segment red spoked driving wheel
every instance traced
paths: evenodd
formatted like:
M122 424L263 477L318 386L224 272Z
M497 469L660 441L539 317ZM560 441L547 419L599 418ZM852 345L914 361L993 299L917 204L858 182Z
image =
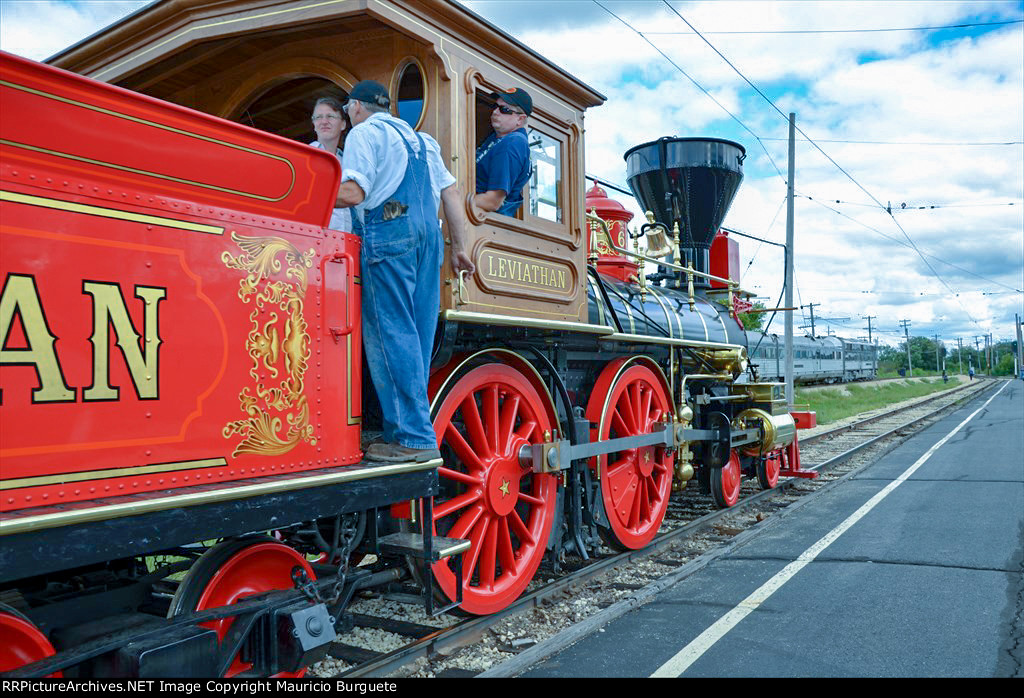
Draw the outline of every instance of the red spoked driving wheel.
M710 477L711 493L716 504L721 508L733 507L738 501L740 494L742 471L739 456L735 450L730 453L730 459L722 468L710 468Z
M772 489L777 485L779 480L781 467L781 451L775 451L764 456L758 463L756 467L757 479L762 489Z
M208 550L189 570L172 599L167 617L230 605L250 596L266 592L294 588L291 571L296 567L302 568L310 580L315 580L315 575L310 565L300 553L288 546L268 538L250 538L225 541ZM230 617L201 624L215 630L222 641L236 618ZM253 665L236 657L224 676L229 677L251 670ZM284 673L274 675L281 677L299 677L305 674L304 669L294 674Z
M639 549L648 544L657 533L666 513L671 492L674 457L670 451L652 445L608 454L592 460L592 467L598 468L601 495L609 525L601 531L610 544L626 549ZM588 420L599 425L593 434L594 441L648 434L671 413L671 401L655 373L646 366L637 363L621 371L622 362L615 362L604 369L591 394L586 413Z
M445 462L439 469L440 493L432 503L435 534L471 540L471 549L463 555L463 610L477 615L501 611L519 597L532 579L544 555L555 514L557 480L553 475L534 474L531 467L521 464L519 457L522 447L553 438L554 428L547 402L530 381L517 370L504 364L490 363L473 368L457 379L434 410L434 427ZM442 593L450 600L457 599L454 564L447 560L434 564L433 573Z
M56 651L43 633L29 620L9 607L3 606L0 610L0 672L9 671L54 655ZM63 675L58 672L49 676L58 678Z

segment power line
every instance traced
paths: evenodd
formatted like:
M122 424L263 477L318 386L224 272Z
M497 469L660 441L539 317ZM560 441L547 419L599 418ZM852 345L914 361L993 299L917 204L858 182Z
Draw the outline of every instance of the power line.
M909 205L905 202L901 202L897 207L887 207L886 212L891 214L892 212L928 210L952 208L982 207L1020 206L1020 202L963 203L926 204L920 205ZM853 202L829 198L828 200L837 204L856 206L871 208L878 208L875 204L871 203ZM812 196L801 194L797 194L802 198L813 200Z
M766 147L758 135L751 130L745 123L723 105L681 67L642 33L625 20L617 15L597 0L593 0L594 3L638 35L664 58L702 92L758 141L779 177L785 180L785 178Z
M916 244L888 209L855 178L841 166L801 129L795 128L831 163L881 208L888 211L894 223L936 278L955 296L955 292L949 285L937 272L919 249ZM770 99L708 40L684 17L667 0L663 0L666 6L684 22L752 88L774 109L784 118L788 118L771 99ZM967 317L980 328L981 326L966 307L957 299Z
M1024 145L1024 141L1000 141L978 142L932 141L885 141L863 140L831 139L817 139L817 142L853 144L890 145L929 146L1001 146ZM788 141L788 138L762 137L767 141ZM810 139L797 139L803 141Z
M801 195L813 202L879 235L892 242L906 247L907 243L891 236L824 203L809 196ZM1024 290L1018 289L993 279L988 278L936 256L929 254L929 256L938 261L962 272L987 282L1000 286L1018 294L1024 293Z
M985 22L916 27L885 28L842 29L820 30L768 30L746 31L705 31L704 34L711 35L762 35L817 34L895 32L941 30L946 29L961 29L978 27L999 26L1024 23L1024 20L1007 20L1005 21ZM657 31L644 33L655 35L692 35L698 32L671 32Z

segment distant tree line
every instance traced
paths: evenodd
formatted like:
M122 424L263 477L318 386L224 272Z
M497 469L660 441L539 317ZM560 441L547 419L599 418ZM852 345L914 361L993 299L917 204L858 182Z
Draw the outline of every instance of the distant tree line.
M957 348L949 349L945 344L926 337L910 337L910 357L915 372L938 373L944 368L950 374L967 373L970 366L977 373L996 375L1013 375L1015 363L1014 359L1017 349L1017 341L1002 341L994 344L991 350L994 367L989 365L988 354L983 346L979 350L965 342L959 356ZM905 341L896 347L879 346L879 373L895 373L902 369L907 370L907 345Z

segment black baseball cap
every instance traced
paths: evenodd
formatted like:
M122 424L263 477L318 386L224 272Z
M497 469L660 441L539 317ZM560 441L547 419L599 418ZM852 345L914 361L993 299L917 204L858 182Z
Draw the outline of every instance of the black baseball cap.
M496 99L500 98L508 104L516 106L523 110L524 113L528 115L532 113L532 99L526 91L520 88L511 88L502 92L498 92L492 93L491 97Z
M356 84L349 93L349 100L355 100L384 107L390 107L390 100L387 89L381 84L375 81L369 80L365 80Z

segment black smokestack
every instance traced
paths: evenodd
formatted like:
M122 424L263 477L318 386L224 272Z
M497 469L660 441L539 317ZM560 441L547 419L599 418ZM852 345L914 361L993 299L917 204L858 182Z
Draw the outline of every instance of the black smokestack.
M633 148L626 152L627 181L637 199L645 209L653 212L657 221L666 225L670 233L675 223L679 224L681 253L690 260L696 270L707 273L709 269L709 251L714 236L726 215L742 179L742 163L745 157L745 149L737 143L719 139L665 137Z

